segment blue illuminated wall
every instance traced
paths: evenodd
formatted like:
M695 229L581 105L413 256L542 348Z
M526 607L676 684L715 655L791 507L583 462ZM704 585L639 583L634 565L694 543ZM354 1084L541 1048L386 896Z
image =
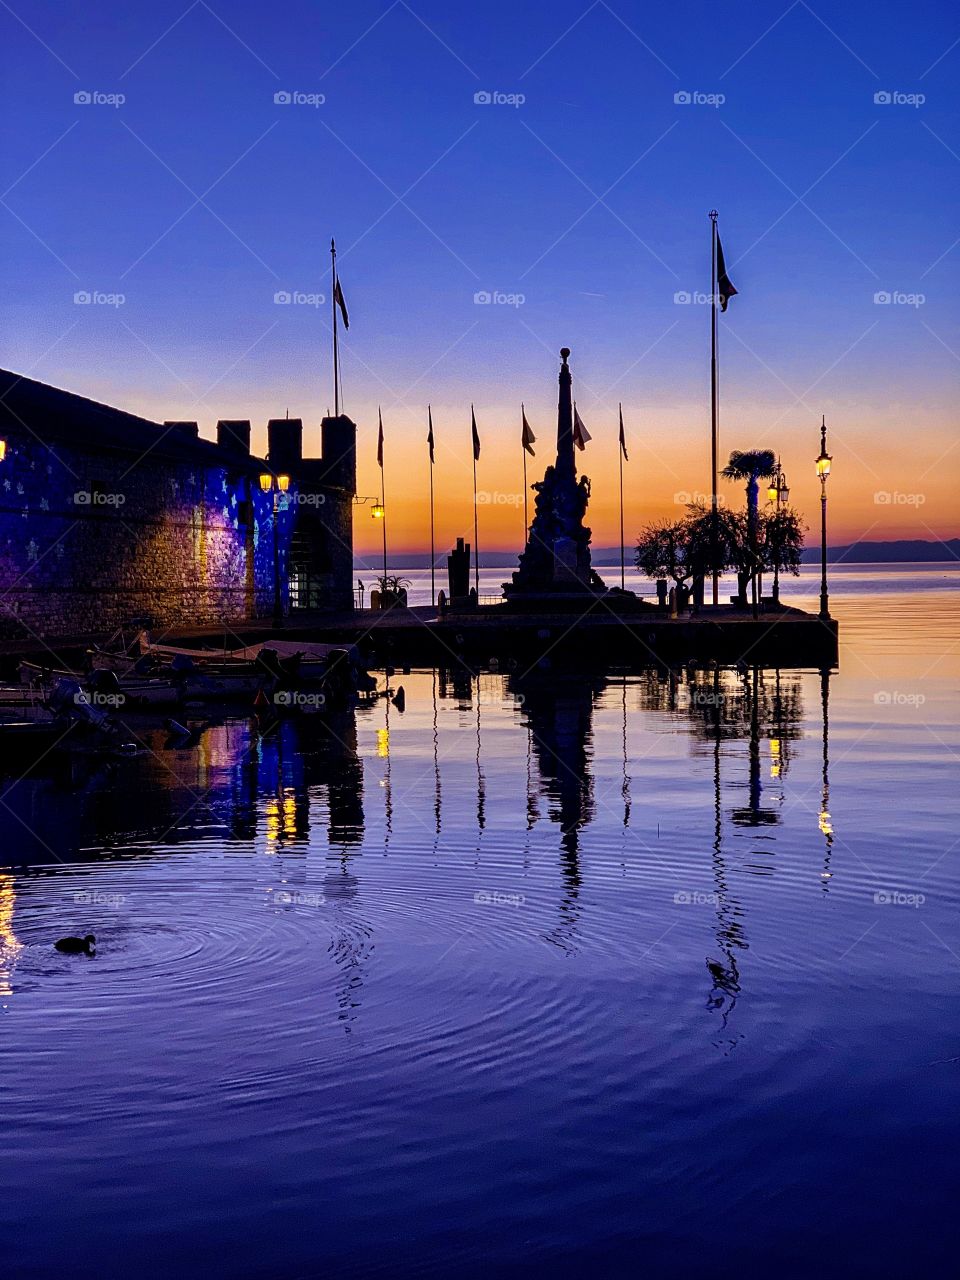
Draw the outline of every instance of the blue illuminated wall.
M235 623L272 614L274 594L272 495L261 492L253 459L215 465L204 457L140 456L40 441L29 430L16 432L6 428L6 453L0 465L0 635L48 636L103 631L135 616L148 615L156 627L208 623ZM283 503L277 515L283 607L287 605L286 568L295 504Z

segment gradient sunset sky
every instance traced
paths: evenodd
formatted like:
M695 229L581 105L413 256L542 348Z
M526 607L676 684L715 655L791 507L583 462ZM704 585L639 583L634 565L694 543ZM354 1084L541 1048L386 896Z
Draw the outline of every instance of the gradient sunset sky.
M684 496L709 491L709 306L709 210L716 206L730 275L739 291L721 322L721 449L767 447L780 451L795 503L815 527L820 413L826 413L832 454L831 539L958 536L958 198L960 19L948 3L682 2L666 5L579 0L461 6L427 0L259 3L16 1L0 5L3 73L0 365L153 418L197 419L208 436L219 417L252 418L256 450L263 451L268 416L302 416L308 451L319 451L319 419L332 403L329 305L275 302L276 293L330 296L329 239L335 233L351 326L342 343L345 409L360 425L360 493L377 493L376 416L383 405L391 548L427 546L426 403L432 403L437 441L438 548L472 535L470 401L480 426L481 550L515 550L522 541L520 400L539 439L529 479L552 457L559 347L570 346L576 400L593 439L580 463L594 483L590 520L598 546L617 543L617 403L622 399L631 459L626 469L628 539L644 520L679 513ZM379 530L358 507L357 551L375 547ZM82 292L124 296L123 304L74 302Z

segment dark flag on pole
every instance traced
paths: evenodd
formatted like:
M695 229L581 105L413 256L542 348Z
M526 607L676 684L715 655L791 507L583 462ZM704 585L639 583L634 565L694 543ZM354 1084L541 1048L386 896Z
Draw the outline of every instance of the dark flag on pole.
M586 443L591 439L591 435L587 430L580 416L575 403L574 408L574 422L573 437L576 447L582 451L585 450Z
M432 411L430 406L428 406L428 420L429 426L427 439L430 461L432 465L435 460L434 452L435 444L432 417Z
M536 438L526 418L525 411L522 406L522 448L532 456L535 456L535 451L532 446L535 442Z
M379 427L377 457L378 466L383 470L383 456L384 436L382 420L382 413L378 408Z
M717 238L717 288L722 312L726 311L729 299L738 293L728 276L725 265L721 242L718 233Z
M334 284L334 302L339 307L345 329L349 329L349 323L348 314L341 286L338 277Z
M622 402L618 405L619 413L619 441L620 455L618 459L619 482L620 546L621 590L625 590L625 554L624 531L623 463L628 460L625 438L625 433L622 410Z
M480 588L478 513L477 477L477 462L480 457L480 440L475 417L474 406L471 404L471 420L473 455L473 485L474 527L474 589L479 601L479 586Z

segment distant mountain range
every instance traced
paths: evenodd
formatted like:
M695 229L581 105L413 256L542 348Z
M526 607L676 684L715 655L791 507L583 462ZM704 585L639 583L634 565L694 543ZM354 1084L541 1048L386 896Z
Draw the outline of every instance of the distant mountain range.
M851 563L892 563L960 561L960 537L945 541L919 540L868 541L828 547L828 561ZM396 557L389 556L389 568L393 571L400 569L429 569L430 561L429 553L398 553ZM592 560L597 567L620 566L620 547L592 548ZM481 567L491 568L515 564L516 553L490 551L480 553ZM379 556L355 557L354 568L360 572L375 573L380 570ZM818 563L820 556L819 547L806 547L803 556L803 563ZM446 552L437 557L437 567L446 569ZM632 558L629 546L627 552L629 567Z
M827 553L828 562L879 563L894 563L960 561L960 537L944 541L922 540L866 541L840 546L828 546ZM819 547L807 547L803 553L803 561L807 563L820 561Z

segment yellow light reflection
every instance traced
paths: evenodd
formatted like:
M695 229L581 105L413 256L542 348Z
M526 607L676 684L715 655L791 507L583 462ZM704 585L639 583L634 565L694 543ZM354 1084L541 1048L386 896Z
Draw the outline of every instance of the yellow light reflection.
M823 809L819 815L819 829L825 835L831 835L833 831L831 816L827 810Z
M269 852L274 852L269 847L283 844L286 840L297 837L297 805L295 792L288 787L281 796L268 799L264 806L264 819L265 837Z
M283 816L283 832L286 837L295 837L297 833L296 814L296 797L292 790L288 790L284 795L282 808Z
M280 817L280 805L276 799L271 799L266 802L264 809L265 829L266 840L268 845L276 844L280 839L282 832Z
M770 774L771 778L776 778L780 776L781 766L781 745L779 739L770 739L770 753L771 757Z
M377 729L377 756L380 758L388 758L390 753L390 731L386 728Z
M13 920L15 901L14 878L7 874L1 874L0 879L0 995L5 996L12 994L11 978L13 966L17 956L23 945L17 939L13 930Z

